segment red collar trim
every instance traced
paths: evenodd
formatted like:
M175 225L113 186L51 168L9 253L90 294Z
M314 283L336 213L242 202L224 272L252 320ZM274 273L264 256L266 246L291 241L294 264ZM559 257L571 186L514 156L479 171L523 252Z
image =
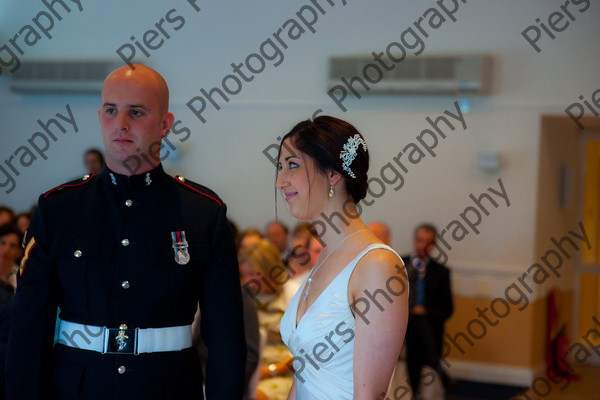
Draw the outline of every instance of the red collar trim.
M219 206L223 205L221 201L220 201L214 197L203 192L186 183L181 181L178 176L174 176L173 178L179 183L196 192L206 197L211 199L216 202Z
M72 184L66 184L58 186L48 191L44 194L44 198L45 198L50 194L55 191L62 188L69 187L73 187L80 186L90 181L91 179L94 175L94 173L91 173L88 178L78 183Z

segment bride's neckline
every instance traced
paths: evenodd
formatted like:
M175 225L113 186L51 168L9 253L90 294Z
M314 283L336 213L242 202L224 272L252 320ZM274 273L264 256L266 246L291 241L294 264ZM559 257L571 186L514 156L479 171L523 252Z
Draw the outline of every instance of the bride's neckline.
M376 242L368 245L362 250L355 255L338 273L319 294L315 299L306 309L299 320L298 317L298 311L301 304L302 291L304 287L304 284L298 289L299 291L297 298L297 303L295 306L295 312L293 321L295 325L295 331L299 327L304 318L318 301L320 300L324 293L328 291L332 284L341 276L343 271L350 265L361 255L371 247L374 246L386 246L385 244Z

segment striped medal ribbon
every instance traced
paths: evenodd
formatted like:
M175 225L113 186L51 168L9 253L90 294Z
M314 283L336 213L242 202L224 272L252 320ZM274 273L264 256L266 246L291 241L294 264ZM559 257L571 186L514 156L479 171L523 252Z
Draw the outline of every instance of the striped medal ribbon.
M171 233L173 245L172 246L174 250L174 258L177 263L181 265L186 265L190 260L190 256L188 250L189 245L186 239L185 231L176 231Z

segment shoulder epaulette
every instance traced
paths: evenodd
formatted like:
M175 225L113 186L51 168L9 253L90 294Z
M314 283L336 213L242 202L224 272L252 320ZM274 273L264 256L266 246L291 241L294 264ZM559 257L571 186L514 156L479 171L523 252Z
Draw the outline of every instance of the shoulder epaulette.
M93 173L88 175L88 174L84 175L81 179L75 180L58 186L44 193L44 198L46 197L54 191L69 187L75 187L83 185L91 180L89 179L95 175Z
M177 175L173 177L177 182L193 191L202 195L216 202L219 206L223 205L222 201L215 196L217 195L211 195L202 190L206 188L203 188L202 186L191 181L187 181L187 183L184 177ZM195 186L199 186L200 188L195 187Z

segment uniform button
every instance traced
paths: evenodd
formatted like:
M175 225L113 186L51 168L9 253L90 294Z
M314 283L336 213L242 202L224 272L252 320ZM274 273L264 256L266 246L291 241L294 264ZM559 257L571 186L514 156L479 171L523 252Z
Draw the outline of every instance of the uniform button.
M125 205L128 207L131 207L133 203L133 201L129 199L125 201Z
M129 281L126 280L121 283L122 288L124 289L128 289L130 286L130 285Z
M185 182L185 178L181 176L178 176L178 178L181 182Z
M89 179L90 176L91 175L87 174L83 176L82 179L84 181L88 179Z
M118 369L118 373L120 374L124 374L126 371L126 367L122 365L123 366L119 366Z
M126 245L127 247L130 243L128 239L123 239L121 242L122 245L126 247Z
M81 257L83 254L84 253L80 250L76 250L74 253L74 256L77 258Z
M121 324L119 327L119 329L124 330L124 329L128 329L128 326L125 324Z

